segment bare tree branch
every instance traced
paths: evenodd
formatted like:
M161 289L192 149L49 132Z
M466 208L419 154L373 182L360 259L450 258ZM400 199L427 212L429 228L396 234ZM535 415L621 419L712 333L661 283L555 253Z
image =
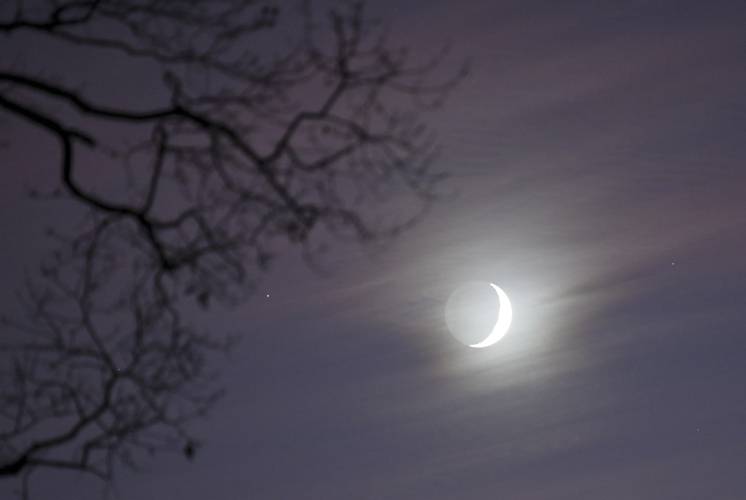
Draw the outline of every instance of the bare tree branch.
M276 252L295 245L311 256L318 242L341 237L367 242L391 238L412 225L436 197L442 173L431 170L439 142L421 119L424 108L439 105L464 74L461 70L441 80L433 79L445 51L422 63L377 35L360 2L338 2L320 16L310 1L297 13L253 0L39 0L33 8L21 1L14 11L0 7L0 36L11 37L21 32L49 38L81 51L101 50L159 63L161 105L136 110L119 102L114 95L97 101L64 81L0 65L0 112L42 129L60 145L55 169L66 199L85 210L85 220L71 230L54 232L54 249L21 294L26 316L4 320L0 370L0 477L18 477L25 496L32 471L47 468L81 471L108 480L116 464L135 465L145 456L161 451L177 451L191 458L197 446L187 423L209 410L220 393L210 363L232 340L192 329L182 313L192 299L206 309L217 299L231 303L250 294L254 277L265 269ZM97 187L84 163L95 156L101 176L131 179L108 189ZM391 210L389 201L405 199L412 211ZM99 124L122 129L120 137L102 133Z

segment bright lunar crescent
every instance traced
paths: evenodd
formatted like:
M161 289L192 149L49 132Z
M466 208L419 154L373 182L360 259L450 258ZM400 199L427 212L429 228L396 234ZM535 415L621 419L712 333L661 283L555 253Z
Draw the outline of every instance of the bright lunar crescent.
M506 293L501 288L491 282L490 285L496 292L498 300L499 314L496 322L490 333L482 341L473 344L469 344L469 347L476 348L483 348L488 347L496 343L504 337L510 327L512 320L512 305Z

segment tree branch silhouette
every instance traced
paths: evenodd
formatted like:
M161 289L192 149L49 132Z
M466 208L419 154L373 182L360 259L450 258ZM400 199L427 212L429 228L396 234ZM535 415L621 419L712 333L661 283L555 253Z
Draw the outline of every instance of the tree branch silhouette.
M0 112L42 129L59 144L58 173L64 197L86 211L85 221L71 232L55 232L55 249L22 294L27 314L23 319L4 319L6 331L0 352L8 362L0 377L0 476L23 476L41 468L75 469L110 479L116 461L135 466L141 453L178 450L191 457L197 444L186 428L189 420L206 412L219 394L209 360L231 341L191 328L182 311L192 299L207 309L215 299L233 303L249 295L253 280L285 246L298 246L311 256L323 241L344 238L365 242L393 237L416 221L435 197L442 174L431 169L439 143L421 118L422 110L439 106L466 70L434 82L444 51L424 63L413 62L408 50L392 48L358 2L335 2L321 22L310 1L295 14L256 0L130 0L52 1L35 3L35 8L0 9L0 36L11 37L20 32L37 34L74 47L111 52L160 65L162 105L136 110L112 96L110 103L86 95L61 79L44 78L18 68L0 67ZM81 158L98 155L100 175L113 177L138 168L132 183L97 189ZM375 209L403 196L414 208L411 212L380 215ZM123 136L136 138L134 145L101 132L98 124L123 127ZM263 37L287 38L296 35L283 49Z

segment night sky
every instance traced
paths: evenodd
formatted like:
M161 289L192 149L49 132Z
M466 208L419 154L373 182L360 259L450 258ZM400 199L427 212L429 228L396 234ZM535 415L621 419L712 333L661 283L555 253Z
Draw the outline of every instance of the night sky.
M240 308L215 310L209 328L243 334L223 367L226 395L211 415L195 425L203 444L192 463L179 456L158 456L140 472L119 472L112 497L124 499L463 499L741 499L746 497L746 83L746 4L736 1L409 1L372 4L372 11L390 24L393 37L417 50L450 40L452 61L469 58L472 70L443 108L428 117L444 145L437 165L451 174L447 197L418 225L382 250L341 243L324 257L323 272L308 269L300 257L289 250L263 278L257 294ZM37 135L26 125L2 116L2 134L13 139L2 153L6 175L0 190L0 234L14 238L0 250L8 278L21 279L29 255L42 245L41 222L49 213L26 199L23 189L47 173L54 145L41 141L32 156L22 151ZM489 349L470 349L455 341L445 326L444 306L452 290L472 279L498 283L512 298L515 318L507 337ZM99 498L102 485L55 473L39 474L38 498L58 498L61 484L76 498ZM74 62L75 74L96 93L95 69ZM129 87L127 99L148 99L148 87ZM14 58L33 48L13 47ZM2 296L11 301L12 287L6 286Z

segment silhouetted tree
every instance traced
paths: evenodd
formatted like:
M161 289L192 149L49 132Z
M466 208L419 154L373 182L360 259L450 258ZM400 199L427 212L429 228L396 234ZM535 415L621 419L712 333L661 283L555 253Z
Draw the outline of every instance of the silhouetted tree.
M197 445L184 424L209 409L218 394L208 359L227 345L227 339L191 329L183 304L188 296L205 308L216 300L236 302L251 290L252 275L265 268L277 251L290 243L312 257L323 241L341 237L370 241L394 235L413 222L432 198L441 176L429 168L438 143L419 117L421 109L438 105L463 73L432 83L444 52L423 63L411 64L408 50L392 48L374 22L365 20L361 3L337 3L321 8L308 3L286 12L268 2L253 0L48 0L0 6L0 37L38 35L85 50L109 51L160 68L163 86L155 92L163 104L150 108L126 106L112 92L108 101L88 96L67 78L45 78L32 61L0 68L0 111L44 130L59 145L58 171L62 186L51 195L71 200L86 210L85 219L72 230L51 232L54 249L22 294L27 316L4 320L0 390L0 476L22 477L25 484L31 471L46 467L86 471L108 479L116 462L135 464L141 454L174 449L191 458ZM382 214L372 209L389 200L406 200L405 210ZM91 174L90 164L97 163L97 177Z

